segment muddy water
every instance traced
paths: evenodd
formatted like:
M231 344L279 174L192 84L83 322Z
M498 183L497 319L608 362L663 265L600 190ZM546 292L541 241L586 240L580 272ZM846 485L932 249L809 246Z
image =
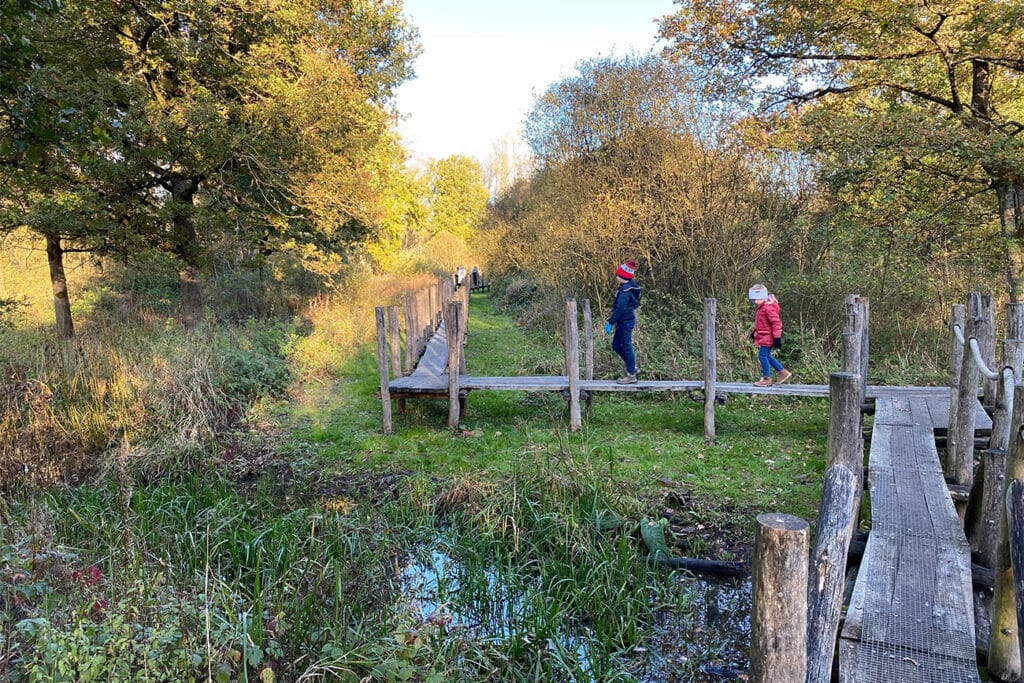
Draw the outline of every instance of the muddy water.
M622 662L637 680L646 683L712 683L720 681L745 680L750 633L751 589L749 581L707 581L677 574L674 579L687 596L685 610L651 611L651 639ZM459 563L442 550L433 550L428 560L418 561L410 557L399 574L401 605L417 620L468 630L482 640L503 640L516 636L516 624L522 615L523 597L502 586L495 572L485 571L481 578L492 596L500 596L485 610L463 605L459 595ZM558 645L573 654L586 672L589 646L586 632L561 634Z

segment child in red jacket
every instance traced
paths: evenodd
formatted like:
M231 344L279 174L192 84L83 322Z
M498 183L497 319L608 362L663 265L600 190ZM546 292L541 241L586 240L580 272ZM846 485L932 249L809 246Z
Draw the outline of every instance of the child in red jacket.
M775 297L769 294L765 285L757 284L749 289L748 298L754 302L756 306L754 329L750 336L757 347L762 374L761 380L754 382L754 386L767 387L772 385L771 370L777 371L777 382L781 384L789 380L792 374L771 354L772 348L781 348L782 325L779 313L779 304Z

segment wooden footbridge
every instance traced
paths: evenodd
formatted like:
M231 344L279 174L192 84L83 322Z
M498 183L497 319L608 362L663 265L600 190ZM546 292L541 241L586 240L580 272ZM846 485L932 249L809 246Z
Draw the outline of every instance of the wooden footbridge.
M566 302L566 375L499 377L468 374L461 351L465 338L468 292L443 291L405 302L406 329L425 331L407 343L406 372L392 379L387 366L399 367L397 310L391 309L389 336L383 309L378 309L378 352L386 431L390 431L390 400L431 397L449 399L449 424L457 425L470 390L561 392L569 401L571 426L579 425L579 403L601 392L703 392L706 438L714 440L714 404L729 393L821 397L830 399L828 465L813 549L806 521L775 513L759 516L754 566L750 681L881 682L980 681L976 646L987 652L988 666L1008 681L1019 669L1024 637L1016 626L1024 591L1024 566L1010 566L1010 555L1024 563L1024 511L1015 517L1012 511L1024 508L1024 481L1014 484L1020 501L1004 496L1009 479L1024 480L1024 386L1019 382L1024 355L1024 305L1010 304L1000 372L996 371L994 314L986 318L985 299L973 293L966 322L963 305L954 307L951 326L951 387L892 387L866 384L868 300L849 296L843 339L843 372L831 374L828 384L787 384L768 387L716 382L714 300L705 302L704 378L699 380L648 380L629 385L593 378L592 327L588 302L584 302L585 372L581 378L575 301ZM995 570L995 592L990 613L978 614L979 621L994 623L989 643L978 643L972 573ZM870 500L869 531L860 564L850 561L851 541L860 525L861 496ZM976 443L985 439L983 485L974 485ZM865 483L863 413L873 414ZM845 590L848 570L857 573L851 593ZM945 461L936 444L945 439ZM443 311L429 302L449 301ZM1019 535L1019 549L1007 539Z

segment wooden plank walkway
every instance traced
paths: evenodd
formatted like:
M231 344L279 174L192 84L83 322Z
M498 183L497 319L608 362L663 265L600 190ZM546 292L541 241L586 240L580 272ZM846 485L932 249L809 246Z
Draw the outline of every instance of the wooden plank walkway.
M840 682L873 683L877 681L924 682L980 681L976 662L971 577L970 550L946 486L935 445L935 417L943 417L924 393L904 392L882 392L876 396L876 410L869 459L868 489L870 494L872 527L839 642Z
M405 396L446 394L448 389L446 370L447 355L444 339L443 322L413 374L392 380L388 385L393 395ZM459 375L460 390L486 390L531 392L568 391L568 376L487 376ZM867 399L884 395L899 395L919 398L927 408L932 425L942 433L947 429L949 420L949 387L896 387L869 385L866 392ZM631 385L621 385L612 380L580 380L580 387L583 392L613 392L624 393L647 392L686 392L703 390L703 380L643 380ZM752 382L720 382L715 385L718 394L768 395L812 397L828 397L829 387L823 384L802 384L790 383L765 387L754 386ZM991 419L979 403L977 407L976 428L980 435L991 431Z

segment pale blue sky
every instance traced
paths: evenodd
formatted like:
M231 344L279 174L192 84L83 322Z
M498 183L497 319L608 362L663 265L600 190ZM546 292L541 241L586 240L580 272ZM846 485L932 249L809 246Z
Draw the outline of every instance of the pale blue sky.
M541 92L551 83L573 74L576 62L600 55L620 55L630 52L647 52L656 43L657 19L674 11L672 0L525 0L494 2L483 0L405 0L405 16L419 29L423 52L416 64L417 77L399 89L396 102L403 119L398 127L408 148L418 157L440 158L454 154L474 156L485 163L496 140L506 135L517 135L535 94Z

